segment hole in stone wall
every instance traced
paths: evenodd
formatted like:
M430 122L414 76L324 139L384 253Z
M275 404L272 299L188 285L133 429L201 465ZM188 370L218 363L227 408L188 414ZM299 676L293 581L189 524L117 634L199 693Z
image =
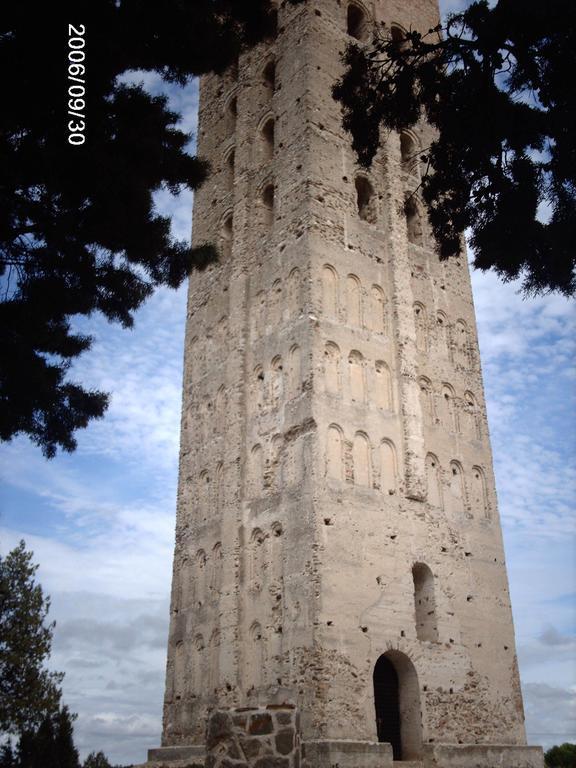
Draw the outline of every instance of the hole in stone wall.
M275 39L278 34L278 12L276 8L274 8L270 11L269 18L269 28L268 39Z
M227 124L229 133L233 133L236 128L237 117L238 113L237 106L237 98L233 97L230 101L227 108L226 119Z
M422 563L416 563L412 570L414 586L414 596L417 639L427 641L438 642L438 631L436 625L436 612L434 588L434 577L429 567Z
M396 24L392 24L390 32L390 38L401 50L406 47L407 43L406 38L406 32L400 26Z
M225 177L226 191L230 192L233 190L235 173L235 154L234 150L229 152L226 158L225 167Z
M263 75L264 83L268 89L269 89L273 92L276 86L276 65L274 59L268 62L263 71Z
M264 125L261 132L263 147L263 153L266 160L272 160L274 155L275 137L275 122L273 118L269 118Z
M268 227L272 226L274 219L275 190L273 184L269 184L264 189L262 195L262 201L265 214L264 219L265 223Z
M414 137L410 134L406 132L402 132L400 136L401 161L404 172L419 176L419 166L418 145Z
M355 184L357 196L357 207L359 216L361 219L370 223L375 223L376 219L376 201L373 188L370 182L363 175L356 178Z
M231 212L224 220L222 226L222 255L225 259L231 257L233 237L233 215Z
M423 235L422 222L419 208L413 197L409 197L406 201L404 207L406 222L408 241L413 244L420 246L423 246Z
M347 17L347 31L349 35L359 41L363 41L366 39L368 30L366 15L361 7L353 3L348 4Z

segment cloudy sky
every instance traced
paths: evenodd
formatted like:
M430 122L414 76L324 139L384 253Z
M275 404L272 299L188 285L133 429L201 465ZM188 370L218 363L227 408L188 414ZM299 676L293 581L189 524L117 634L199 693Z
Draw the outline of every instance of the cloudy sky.
M0 550L4 554L23 537L40 565L39 579L52 598L52 616L57 621L51 665L65 672L64 699L78 715L75 738L83 756L93 749L103 749L114 762L126 763L143 761L147 747L159 745L167 630L169 588L174 525L185 304L185 288L178 291L160 290L139 313L134 331L125 331L94 318L89 327L96 340L93 349L73 370L80 381L113 394L107 417L79 434L78 452L48 462L23 438L1 448ZM473 281L493 445L530 742L547 746L576 738L576 578L573 509L576 481L574 458L576 454L575 305L555 296L524 301L513 284L503 285L492 274L473 274ZM178 200L162 194L157 204L173 214L174 233L187 239L191 224L191 198L183 195ZM194 85L171 94L172 105L183 114L187 131L195 128L198 89ZM148 86L157 88L155 78L148 78Z

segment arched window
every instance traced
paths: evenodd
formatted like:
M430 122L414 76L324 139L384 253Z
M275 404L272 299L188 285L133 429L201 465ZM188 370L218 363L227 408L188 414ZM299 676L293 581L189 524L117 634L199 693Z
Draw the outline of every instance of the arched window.
M287 301L288 317L299 317L302 311L301 288L302 287L301 274L299 268L294 268L290 273L288 277L287 296Z
M420 174L419 151L419 143L416 139L413 134L407 131L403 131L400 135L400 142L402 169L405 172L419 178Z
M377 285L373 285L371 289L370 296L369 326L375 333L386 334L386 304L384 292L381 287Z
M466 504L466 492L464 474L461 464L455 460L450 463L450 493L449 497L451 510L458 515L464 512Z
M252 448L250 456L250 472L249 474L251 490L251 494L255 496L259 495L263 489L263 458L262 447L258 444Z
M349 356L349 370L350 396L353 401L360 403L365 402L365 378L364 359L361 353L356 350L352 350Z
M197 634L194 638L192 645L192 660L191 667L193 684L194 690L202 690L205 678L205 646L203 637L201 634Z
M250 314L250 326L251 338L254 340L260 338L264 332L266 319L265 317L266 303L265 293L263 291L259 291L254 297L252 303L252 311Z
M211 505L211 497L210 476L207 470L203 470L200 474L199 481L199 499L202 515L207 518Z
M481 439L482 435L482 423L480 410L475 397L471 392L467 391L464 395L467 424L466 430L470 438Z
M437 621L434 588L434 577L429 567L422 563L416 563L412 569L414 588L414 595L416 626L416 631L418 639L422 641L438 642L438 636Z
M235 153L234 149L231 149L224 158L225 191L229 192L233 191L235 174Z
M472 469L472 498L474 511L480 512L486 519L491 519L491 513L488 496L487 485L484 471L481 467L475 466Z
M332 342L327 342L325 347L324 356L324 373L326 392L332 395L339 395L341 390L340 379L340 366L341 354L337 345Z
M293 399L299 396L302 390L301 359L301 351L299 345L294 345L290 350L289 360L288 383L288 394L290 399Z
M368 27L366 15L363 9L358 5L354 3L349 3L347 11L347 31L349 35L359 41L363 41L366 40L368 33Z
M194 592L196 605L200 607L204 605L206 600L207 572L207 558L205 550L201 549L196 553L195 562L195 587Z
M234 95L229 101L227 105L226 112L226 121L227 131L229 135L233 134L235 132L238 112L237 105L237 99Z
M266 537L261 529L257 528L253 530L250 541L250 585L252 590L257 591L261 591L264 580L264 573L266 566L266 556L265 547Z
M217 542L212 549L211 562L211 569L210 588L216 597L218 595L221 588L223 559L222 546L221 542Z
M376 197L372 185L366 177L362 176L358 176L355 181L355 185L357 198L357 208L359 217L363 220L373 224L376 223L377 215L377 210Z
M368 438L364 433L358 432L354 437L352 453L354 473L354 481L355 485L370 488L372 484L371 479L371 447Z
M272 96L276 87L276 65L274 60L270 60L264 68L263 73L263 81L265 85L270 91L270 96Z
M271 526L270 547L271 576L270 580L273 585L279 586L283 578L283 529L281 523L276 522Z
M448 384L443 384L442 391L443 425L452 432L459 432L459 420L456 405L454 389Z
M428 348L428 336L427 317L426 310L423 304L417 301L414 305L415 328L416 334L416 345L418 350L422 352L426 352Z
M301 481L303 473L303 450L302 439L292 439L287 443L286 450L286 472L285 474L288 486L291 487L298 485Z
M384 361L376 361L375 366L375 375L376 381L375 386L374 397L376 405L385 410L393 410L392 387L390 370Z
M455 347L454 351L455 355L455 363L465 368L469 366L470 359L469 350L469 343L468 328L466 322L460 318L455 324L455 334L454 343Z
M231 257L233 241L233 215L230 211L225 217L222 224L221 238L222 242L222 255L225 260L227 260Z
M248 681L249 687L257 688L263 684L265 679L265 668L266 664L265 643L262 627L257 621L250 627L249 636L250 641L246 649L248 655L247 664L249 679Z
M216 466L214 478L214 510L217 514L221 512L225 492L224 477L224 468L222 462L218 462Z
M268 312L267 323L270 331L277 331L277 326L281 323L282 317L282 283L279 279L274 281L268 296Z
M273 184L268 184L264 189L262 195L262 202L264 213L264 222L267 227L272 227L274 220L275 198L275 189Z
M338 319L338 275L335 269L330 265L324 265L322 271L322 300L323 312L326 317L332 320Z
M282 490L282 452L284 444L284 438L280 433L273 436L271 443L270 461L269 472L269 485L276 491Z
M216 692L219 681L220 655L220 631L217 629L212 632L209 644L208 679L208 689L209 693Z
M404 208L406 221L407 235L408 241L414 245L423 246L423 232L422 219L420 209L413 195L406 199Z
M354 275L348 275L346 282L346 293L347 321L348 325L362 327L362 293L360 280Z
M429 426L435 426L435 417L433 396L432 385L429 379L422 377L418 381L420 392L421 406L424 418L424 422Z
M401 50L405 48L407 44L406 37L406 32L403 27L395 23L391 24L390 37L391 41L395 43Z
M334 480L343 481L343 437L341 429L335 425L331 425L328 430L327 437L326 453L327 465L327 476Z
M381 489L384 494L391 495L395 494L397 489L397 467L396 452L393 443L389 440L383 440L380 446L380 453Z
M261 365L259 365L254 368L252 380L253 380L253 386L254 402L257 408L260 409L265 405L265 377L263 369Z
M261 137L263 152L263 157L265 161L270 161L273 159L275 146L275 122L273 118L268 118L261 129Z
M449 327L447 318L444 312L438 311L436 317L436 345L439 352L443 357L447 357L449 352Z
M440 467L437 457L432 454L428 454L426 458L427 499L430 505L436 507L442 507L442 495L440 479Z
M283 364L281 356L277 356L272 360L271 367L271 384L270 399L273 406L277 406L281 402L283 395Z

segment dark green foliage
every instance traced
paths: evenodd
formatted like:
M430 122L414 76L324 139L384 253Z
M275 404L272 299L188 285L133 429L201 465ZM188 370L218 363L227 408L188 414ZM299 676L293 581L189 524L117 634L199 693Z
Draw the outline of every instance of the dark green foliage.
M103 752L92 752L86 759L83 764L82 768L113 768Z
M545 753L545 761L547 768L576 768L576 744L568 743L564 743L561 745L553 747L546 752Z
M3 559L0 555L0 734L18 734L26 730L35 730L46 717L53 717L58 711L62 674L47 671L43 666L50 653L54 623L46 624L50 602L34 579L38 566L32 565L32 553L26 551L23 541Z
M399 131L413 127L422 115L439 132L430 147L422 148L430 171L422 180L421 192L442 258L458 254L463 233L469 228L476 267L484 270L494 268L505 281L522 276L525 294L557 291L569 296L575 292L576 192L576 91L570 77L576 69L576 4L571 0L556 0L547 4L537 0L499 0L492 9L484 0L472 3L464 12L450 16L444 29L408 31L398 40L384 29L376 30L372 47L349 46L345 56L347 71L333 92L344 108L344 126L353 134L353 144L362 165L369 167L378 147L380 128Z
M29 435L49 458L60 448L71 452L76 446L74 432L105 413L108 399L103 392L89 391L65 378L71 362L91 346L91 337L73 331L71 319L99 312L112 321L131 326L135 309L160 285L178 287L191 269L204 267L216 254L209 245L194 249L171 238L169 219L156 214L152 194L164 187L173 192L198 188L207 175L207 165L185 151L190 137L176 128L180 116L167 109L165 98L151 96L140 87L123 85L117 79L129 70L147 70L179 85L206 71L221 72L235 61L240 51L273 33L274 21L270 0L196 0L184 4L178 0L147 4L130 0L103 0L82 6L66 0L55 5L37 24L37 3L22 0L0 27L0 66L3 106L0 122L0 360L0 439L7 440L20 433ZM86 27L86 144L75 148L67 142L68 23Z
M77 751L73 742L73 717L65 705L55 713L44 718L37 729L25 730L21 735L16 750L14 768L80 768Z
M16 760L16 756L10 743L0 746L0 768L18 768Z

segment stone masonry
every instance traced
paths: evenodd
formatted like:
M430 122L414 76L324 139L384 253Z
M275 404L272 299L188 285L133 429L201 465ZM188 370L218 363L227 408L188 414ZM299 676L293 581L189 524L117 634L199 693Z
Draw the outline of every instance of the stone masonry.
M274 757L273 768L298 768L299 751L284 754L278 746L281 706L300 713L293 743L337 745L325 764L384 765L393 760L426 760L428 765L504 766L502 749L516 751L507 768L542 766L541 751L527 750L508 584L494 482L472 294L466 256L440 263L416 190L422 170L419 157L431 138L427 125L402 135L385 135L371 171L359 170L330 89L342 70L340 54L350 41L365 42L374 19L393 29L430 29L438 20L437 0L309 0L299 5L279 3L277 37L249 52L223 77L207 76L201 81L198 153L210 161L214 171L195 199L193 240L219 243L221 260L190 280L186 340L179 486L162 750L151 755L198 758L218 719L234 726L226 757L209 752L209 768L232 768L230 750L256 717L269 718L274 732L250 735ZM308 746L311 768L334 748ZM342 748L342 741L373 746Z

